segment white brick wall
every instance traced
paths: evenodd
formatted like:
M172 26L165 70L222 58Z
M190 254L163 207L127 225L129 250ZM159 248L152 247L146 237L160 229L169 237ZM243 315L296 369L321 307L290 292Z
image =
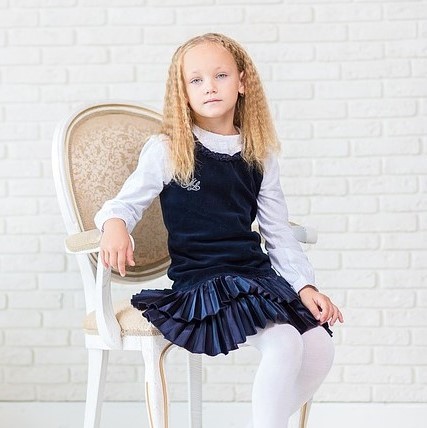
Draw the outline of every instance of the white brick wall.
M76 261L63 253L64 228L57 206L50 168L50 142L57 121L77 106L93 100L128 99L161 108L167 68L174 49L188 37L208 31L221 31L237 39L248 49L260 70L283 143L281 162L284 186L292 219L318 228L320 242L307 253L316 267L318 283L343 309L347 324L335 327L336 364L316 397L317 401L368 402L424 402L427 398L427 209L426 112L427 78L427 1L262 0L0 0L0 383L0 400L78 401L85 398L86 358L80 326L83 310L83 296ZM206 358L204 372L205 399L209 401L248 401L259 355L247 347L226 357ZM112 353L106 396L110 400L138 400L143 396L141 355ZM170 355L168 369L172 400L186 399L184 353L176 349Z

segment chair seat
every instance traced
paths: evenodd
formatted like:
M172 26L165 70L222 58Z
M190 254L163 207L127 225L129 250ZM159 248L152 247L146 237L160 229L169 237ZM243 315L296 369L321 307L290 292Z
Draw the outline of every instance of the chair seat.
M142 312L131 305L128 300L114 303L114 312L121 329L122 336L156 336L161 335L160 331L149 322L146 318L142 316ZM99 335L96 320L96 312L94 310L85 316L83 327L86 334L93 335Z

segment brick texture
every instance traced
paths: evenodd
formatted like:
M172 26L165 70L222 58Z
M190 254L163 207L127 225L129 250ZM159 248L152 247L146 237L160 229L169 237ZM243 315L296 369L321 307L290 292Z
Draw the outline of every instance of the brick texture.
M77 401L85 398L86 356L81 325L84 309L84 299L76 260L63 252L65 232L56 201L50 166L51 139L57 122L82 103L108 99L128 99L161 109L168 66L174 49L188 37L208 31L221 31L239 40L251 54L261 74L283 146L281 155L282 181L292 220L318 228L319 242L306 252L317 271L317 284L343 308L346 324L335 327L336 359L331 373L315 398L319 401L366 402L425 402L427 398L427 204L427 119L427 68L427 9L425 1L396 1L172 0L10 0L1 2L0 25L0 377L0 401ZM220 402L249 401L259 355L254 349L247 348L229 356L204 359L204 400ZM143 396L141 355L112 353L106 391L107 400L139 400ZM185 353L174 350L169 356L168 373L172 400L186 400Z

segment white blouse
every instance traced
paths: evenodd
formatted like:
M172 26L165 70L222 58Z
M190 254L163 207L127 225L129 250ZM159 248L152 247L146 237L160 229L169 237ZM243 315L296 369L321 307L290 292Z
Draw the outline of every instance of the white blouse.
M276 156L270 156L265 163L263 178L257 201L258 208L256 216L261 234L265 240L265 247L268 253L272 266L280 275L288 281L297 292L307 285L315 285L314 271L299 243L294 236L288 221L288 210L280 183L279 165ZM105 221L111 218L119 218L123 220L129 233L133 230L145 211L155 198L172 179L172 174L168 159L168 136L160 134L152 136L144 146L140 154L137 167L125 182L122 188L115 198L105 202L101 209L95 216L95 224L100 231ZM201 143L211 151L232 155L240 151L242 147L241 135L223 135L215 134L194 126L193 131Z

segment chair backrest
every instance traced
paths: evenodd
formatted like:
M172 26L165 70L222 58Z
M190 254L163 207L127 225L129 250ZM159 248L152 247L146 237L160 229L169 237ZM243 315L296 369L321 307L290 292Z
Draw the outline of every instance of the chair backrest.
M75 217L82 232L95 228L93 217L105 201L114 197L118 192L126 179L136 167L140 152L149 136L159 132L162 115L141 106L125 103L103 103L88 107L76 113L68 122L62 132L62 138L64 145L64 172ZM135 282L159 276L165 273L170 263L167 245L167 233L163 221L158 196L137 225L132 233L135 243L135 267L127 267L127 281ZM97 262L97 254L90 254L90 261L95 267ZM118 273L113 270L113 280L122 280Z

